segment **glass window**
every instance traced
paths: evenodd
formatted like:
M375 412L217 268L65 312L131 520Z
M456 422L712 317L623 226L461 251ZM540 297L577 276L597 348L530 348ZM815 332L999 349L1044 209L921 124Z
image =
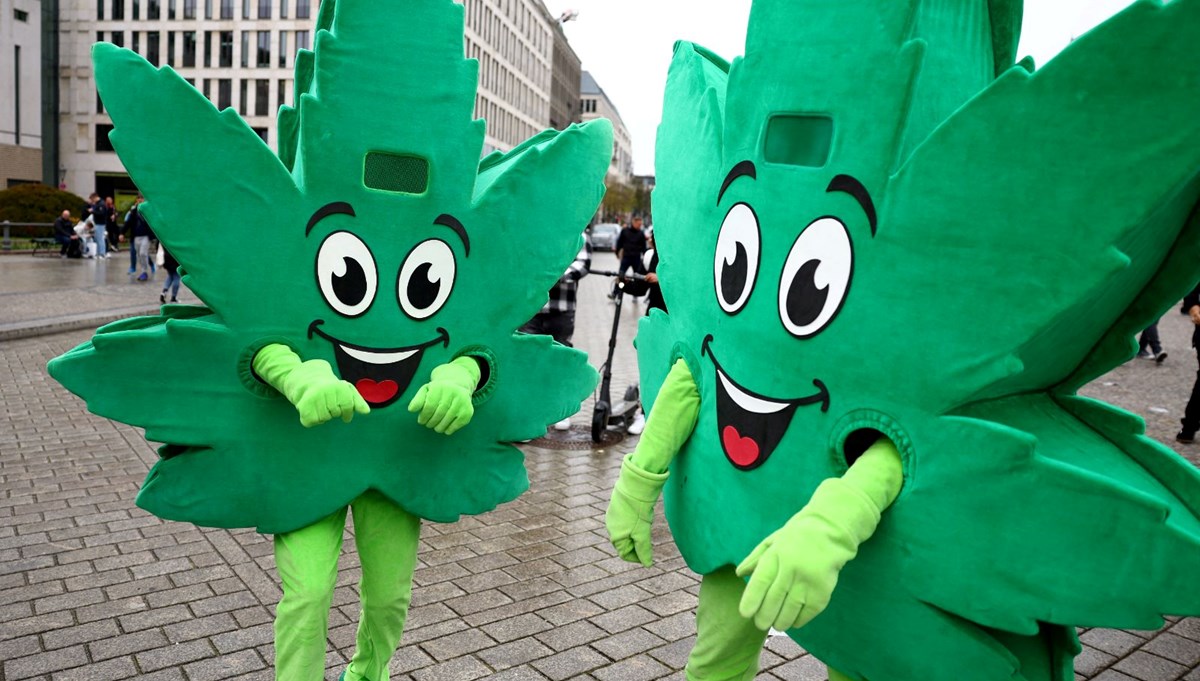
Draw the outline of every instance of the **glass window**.
M269 89L270 81L267 79L257 79L255 85L255 115L260 116L264 116L269 115Z
M305 30L303 31L296 31L296 48L297 52L302 49L309 50L309 31Z
M168 20L176 20L176 0L168 0Z
M296 0L296 19L305 19L310 18L311 8L311 0Z
M280 18L284 19L288 18L288 8L289 0L280 0Z
M196 0L183 0L184 19L196 19Z
M140 0L131 0L132 4L132 19L136 21L136 20L140 20Z
M255 127L251 129L262 139L264 143L268 143L268 128L264 127Z
M251 8L253 0L242 0L242 8L243 6L242 17L244 19L251 19Z
M271 0L258 0L258 5L257 18L262 19L271 19Z
M161 5L160 0L147 0L147 20L159 20L161 17Z
M159 53L160 47L160 31L151 31L147 33L147 45L146 58L150 63L156 67L160 65L160 57Z
M287 31L280 31L279 36L278 67L286 67L287 43Z
M108 136L111 131L113 130L114 126L110 124L96 124L95 129L95 151L100 152L111 152L115 151Z
M132 43L130 49L135 52L140 54L140 33L136 31L131 32Z
M239 79L239 90L240 98L238 110L239 114L244 117L247 115L248 89L248 81L245 79Z
M112 0L111 10L111 18L114 20L122 20L125 18L124 5L124 0Z
M213 17L213 0L205 0L205 7L204 18L207 20L211 20Z
M286 101L287 86L287 82L284 78L277 81L277 106L281 107L285 105Z
M183 43L182 66L188 68L196 66L196 31L185 31L183 34Z
M98 0L97 5L97 20L104 20L104 0Z
M218 79L218 95L217 108L222 110L232 106L232 80L227 78Z
M167 64L172 67L176 66L175 54L176 36L176 31L168 31L167 52Z
M224 20L233 19L234 5L233 0L220 0L220 19Z
M98 91L97 89L96 94L96 112L100 114L104 114L104 107Z
M205 78L203 81L203 94L206 98L211 99L210 94L210 89L211 79Z
M257 53L256 66L261 68L270 66L270 31L257 31Z
M110 35L111 37L110 42L115 45L120 47L124 47L124 31L113 31Z
M205 31L204 36L204 51L203 64L206 68L211 67L213 51L212 43L213 31Z
M241 54L240 63L241 67L249 67L250 42L250 31L241 31Z
M219 67L229 68L233 66L233 31L220 31L220 40Z

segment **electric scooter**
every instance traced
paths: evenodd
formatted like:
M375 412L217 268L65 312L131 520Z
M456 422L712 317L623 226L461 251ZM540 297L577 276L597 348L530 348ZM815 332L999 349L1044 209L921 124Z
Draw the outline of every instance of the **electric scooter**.
M640 392L638 385L632 385L626 388L623 401L615 405L612 404L611 395L612 364L620 322L622 306L627 280L644 281L646 276L632 272L622 275L613 271L591 270L590 274L595 274L617 278L613 285L613 296L615 305L612 329L608 345L608 351L606 360L600 369L602 379L595 402L591 428L592 442L601 443L603 434L609 427L616 426L623 428L632 422L639 407Z

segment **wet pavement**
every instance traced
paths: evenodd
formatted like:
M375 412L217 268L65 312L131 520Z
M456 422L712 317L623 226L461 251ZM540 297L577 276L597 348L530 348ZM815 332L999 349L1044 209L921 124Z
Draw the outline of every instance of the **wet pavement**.
M60 261L56 258L0 257L0 330L22 325L29 336L0 343L0 681L269 679L272 650L271 617L279 596L270 539L251 531L226 531L161 521L134 507L133 498L156 454L138 430L88 414L81 402L45 376L45 361L90 337L90 329L47 335L62 319L156 310L159 285L129 283L126 253L106 262ZM419 681L574 679L605 681L679 679L693 636L698 579L683 563L660 516L655 528L655 566L647 569L614 558L603 528L603 512L622 457L637 441L632 437L603 449L558 451L525 445L532 489L521 498L490 513L449 524L424 524L411 615L403 644L392 663L392 678ZM1083 390L1148 418L1148 434L1198 462L1199 448L1172 441L1197 365L1189 346L1190 322L1172 311L1160 325L1170 358L1161 366L1140 359L1119 367ZM1076 661L1076 678L1100 681L1200 681L1200 619L1182 619L1154 632L1091 629L1083 632L1084 652ZM336 679L352 649L358 608L358 562L347 540L331 613L326 679ZM597 367L603 361L613 317L603 278L592 276L582 284L575 342ZM789 640L775 636L763 651L761 680L825 679L823 666ZM625 308L614 367L614 396L637 378L631 342L640 308ZM590 421L590 400L574 420L581 429ZM610 254L597 254L596 267L616 265Z

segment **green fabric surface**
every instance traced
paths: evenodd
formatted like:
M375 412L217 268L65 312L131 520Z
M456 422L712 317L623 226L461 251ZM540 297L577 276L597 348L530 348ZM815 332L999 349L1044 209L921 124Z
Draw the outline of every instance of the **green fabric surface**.
M207 306L190 312L166 307L161 316L102 327L92 341L51 362L50 373L101 415L146 429L149 440L166 443L137 503L160 517L223 527L254 527L273 533L306 526L374 487L413 514L440 522L491 509L528 487L521 453L508 442L540 436L548 425L574 412L598 380L584 353L513 332L540 309L548 292L581 247L581 233L601 199L612 146L611 124L603 120L537 135L509 152L480 159L485 121L472 119L479 63L463 58L463 7L447 0L379 4L360 0L326 0L320 9L312 52L297 58L296 108L282 110L278 156L230 109L221 112L169 68L156 69L133 52L100 43L93 51L98 87L116 127L110 140L147 200L142 211L185 271L185 282ZM324 359L370 403L372 413L304 430L292 406L253 377L248 364L255 351L271 342L290 346L303 360ZM435 368L465 353L485 358L490 366L470 424L449 438L421 426L404 408ZM422 195L365 188L365 157L380 153L423 158L429 163L428 188ZM111 362L134 355L156 368L149 376L114 381Z
M1200 60L1200 1L1139 2L1076 41L1042 69L1011 62L1020 19L1020 2L913 0L755 0L744 57L730 63L687 42L676 45L658 138L655 216L661 285L670 315L655 312L639 324L638 348L644 396L652 402L675 357L686 359L702 396L696 431L673 464L663 496L672 533L690 567L704 574L735 564L803 507L821 480L842 474L864 430L880 431L898 445L904 465L904 490L857 557L844 567L827 611L790 635L818 658L855 679L962 679L1067 679L1077 647L1073 625L1157 628L1164 614L1200 614L1200 591L1184 588L1200 570L1200 474L1173 452L1145 437L1138 419L1074 395L1079 386L1133 356L1133 335L1178 301L1200 276L1200 225L1191 217L1200 195ZM828 162L820 167L766 160L763 146L771 116L829 116L834 126Z

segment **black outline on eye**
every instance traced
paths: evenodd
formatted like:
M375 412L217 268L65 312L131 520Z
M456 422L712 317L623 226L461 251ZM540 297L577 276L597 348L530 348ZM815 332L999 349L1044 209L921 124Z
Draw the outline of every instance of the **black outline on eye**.
M428 320L442 310L449 301L456 288L457 278L457 258L453 250L445 240L434 237L422 241L415 245L404 257L398 270L395 290L398 305L405 316L414 321L421 322ZM454 276L450 284L450 291L441 305L424 317L418 318L409 313L405 306L400 289L401 279L406 264L414 252L423 245L434 241L442 243L449 252L454 263Z
M470 251L470 242L469 237L464 227L460 221L454 217L448 214L443 214L434 219L433 224L447 227L453 230L459 236L463 243L466 257L469 257Z
M318 247L317 256L314 260L314 270L317 286L322 298L328 307L336 314L344 318L354 319L365 315L371 308L378 297L379 277L379 271L378 264L370 247L357 235L347 230L338 230L326 236ZM320 274L320 264L322 250L328 241L336 235L345 233L353 237L362 244L371 260L371 264L375 271L375 292L371 297L371 301L363 311L356 314L347 314L336 309L330 301L322 285Z
M750 212L754 220L755 229L758 240L758 245L754 267L753 276L747 282L745 299L732 311L726 310L717 274L714 270L714 291L720 308L723 312L732 317L740 313L748 304L757 282L757 277L761 267L761 261L763 250L763 244L761 230L761 225L756 212L750 204L745 202L739 202L730 207L723 219L717 235L717 246L719 247L721 234L730 214L739 206L744 205Z
M846 237L850 250L850 267L847 277L846 287L836 309L822 325L814 331L804 335L795 333L788 326L788 320L784 319L784 313L781 307L786 307L786 303L782 306L778 305L778 299L776 306L781 323L788 334L799 339L808 339L817 336L830 326L839 314L849 296L853 284L856 261L855 254L855 246L852 234L846 223L834 215L824 215L811 221L797 236L785 257L783 267L780 271L778 293L781 297L784 293L783 280L792 252L797 242L811 226L823 220L830 219L838 223Z
M724 194L733 181L740 177L745 176L755 180L757 179L756 168L752 161L745 160L736 164L727 175L723 182L717 197L717 205L719 205L722 199Z

